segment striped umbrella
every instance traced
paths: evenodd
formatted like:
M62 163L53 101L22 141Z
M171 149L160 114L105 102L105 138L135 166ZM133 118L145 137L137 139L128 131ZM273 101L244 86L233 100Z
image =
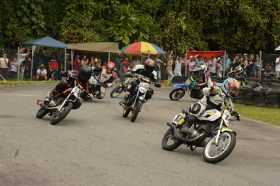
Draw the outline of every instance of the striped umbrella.
M126 54L139 55L143 54L152 55L158 55L165 54L165 53L161 48L154 44L146 42L135 42L121 49L121 52Z

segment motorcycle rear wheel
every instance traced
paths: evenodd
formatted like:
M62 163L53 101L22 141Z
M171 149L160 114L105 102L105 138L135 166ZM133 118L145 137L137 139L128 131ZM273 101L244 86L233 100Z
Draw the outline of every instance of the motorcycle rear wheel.
M69 102L68 105L61 109L64 109L61 112L57 111L53 113L51 119L50 124L55 125L61 121L68 115L72 108L73 107L73 103Z
M218 145L220 145L225 146L221 144L222 140L222 138L226 138L229 140L228 145L227 143L225 147L221 147L223 148L223 151L217 155L212 155L210 154L214 147L215 148L221 148L216 145L215 142L216 137L213 137L207 144L204 150L203 155L204 161L208 162L209 163L217 163L223 160L229 156L233 150L236 144L236 135L232 132L224 132L220 134Z
M179 89L175 89L170 92L169 97L172 101L177 101L183 98L186 92L185 89L181 88L177 88Z
M164 135L162 139L161 145L162 149L169 151L172 151L179 147L182 143L182 142L177 139L173 136L173 132L171 128L169 128ZM168 142L170 139L174 142L172 144L168 144Z

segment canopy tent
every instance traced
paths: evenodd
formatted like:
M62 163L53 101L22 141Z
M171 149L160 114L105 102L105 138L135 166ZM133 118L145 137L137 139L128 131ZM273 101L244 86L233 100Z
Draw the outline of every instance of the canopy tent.
M44 37L40 39L38 39L31 41L25 42L24 44L28 45L37 46L41 46L55 48L67 48L67 45L63 43L48 36L46 37Z
M31 73L31 79L33 76L33 61L34 53L36 46L40 46L53 48L57 48L64 49L65 54L64 59L64 69L66 72L66 51L67 45L63 43L48 36L42 38L30 41L23 43L26 45L31 45L32 47L32 56Z
M201 51L191 50L191 49L187 51L185 55L185 57L189 58L191 56L200 56L204 58L208 59L216 57L222 57L224 56L226 52L224 50L216 51Z
M111 53L116 53L116 54L120 53L119 46L119 44L114 42L90 42L86 43L75 43L67 44L67 48L70 49L71 49L71 56L72 68L73 66L73 61L74 55L73 51L78 51L91 52L104 53L108 53L108 61L109 61L111 57Z
M90 42L88 43L77 43L67 44L67 48L73 50L81 51L94 52L111 53L120 53L119 48L119 47L118 43L112 42Z

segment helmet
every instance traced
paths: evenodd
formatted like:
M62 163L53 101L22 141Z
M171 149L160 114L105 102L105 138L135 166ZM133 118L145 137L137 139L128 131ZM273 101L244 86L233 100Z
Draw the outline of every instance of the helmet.
M233 97L237 96L239 93L240 85L239 81L235 80L237 79L231 78L226 79L222 84L222 87L221 87L225 94L226 94Z
M238 65L234 70L235 73L237 74L241 74L243 71L243 67L242 69L241 65Z
M155 61L149 58L150 59L148 59L144 62L144 66L146 71L151 72L154 70L156 63Z
M79 75L79 81L83 83L85 83L90 79L92 70L88 66L84 65L83 64L80 68Z

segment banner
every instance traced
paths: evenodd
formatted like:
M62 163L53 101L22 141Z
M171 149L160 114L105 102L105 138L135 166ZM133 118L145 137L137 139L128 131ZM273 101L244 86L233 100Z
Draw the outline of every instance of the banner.
M223 57L225 55L225 51L224 50L216 51L201 51L191 50L191 49L187 51L185 55L185 57L189 58L191 56L198 56L202 57L206 59L209 59L217 57Z

